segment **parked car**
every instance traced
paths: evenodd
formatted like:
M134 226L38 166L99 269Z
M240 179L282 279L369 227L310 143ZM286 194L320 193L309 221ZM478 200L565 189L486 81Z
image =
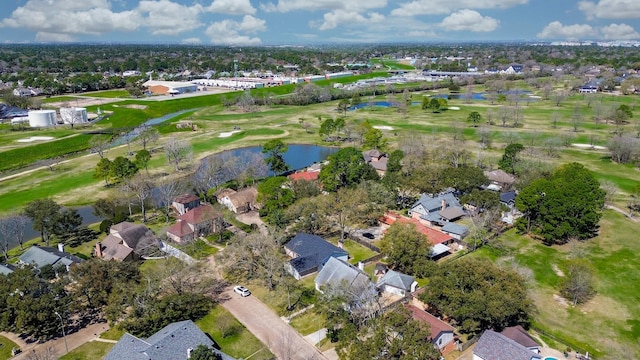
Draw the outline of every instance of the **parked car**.
M242 297L246 297L250 295L251 293L248 289L243 286L235 286L233 289L235 293L236 293L242 296Z

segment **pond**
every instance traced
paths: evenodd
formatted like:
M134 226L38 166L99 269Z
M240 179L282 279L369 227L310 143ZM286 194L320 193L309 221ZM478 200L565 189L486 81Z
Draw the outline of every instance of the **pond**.
M372 102L366 102L357 104L348 108L347 110L352 111L368 107L393 107L397 106L397 103L393 102L383 101L376 101Z
M83 206L74 208L83 219L82 225L84 226L99 222L103 220L103 219L94 215L92 206ZM24 237L25 241L40 237L40 232L33 229L33 222L29 219L27 223L25 228ZM19 245L17 242L11 242L8 247L13 248ZM2 238L2 234L0 234L0 239Z
M127 143L127 141L131 141L135 139L145 127L150 126L161 124L161 123L171 119L182 114L194 111L199 110L199 108L195 108L193 109L187 109L172 113L159 117L147 120L142 124L136 127L131 131L123 135L117 139L112 143L112 146L117 146L122 145Z
M288 150L283 157L291 170L299 170L316 163L322 162L330 155L339 150L338 148L324 146L304 144L288 144ZM209 156L203 159L202 163L203 164L216 157L228 158L235 158L240 160L240 168L237 172L243 172L248 166L252 166L250 159L258 156L263 159L267 156L263 154L261 146L253 146L224 151L220 153ZM267 167L261 164L265 170L260 176L272 176L275 174L270 171L266 172ZM195 175L196 177L202 172L203 166L201 165ZM225 178L222 182L233 180L232 178Z

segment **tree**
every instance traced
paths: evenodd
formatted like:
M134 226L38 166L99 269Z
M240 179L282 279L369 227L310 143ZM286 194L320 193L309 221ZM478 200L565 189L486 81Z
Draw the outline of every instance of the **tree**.
M113 179L116 182L120 182L131 178L138 172L139 168L132 161L127 158L122 156L118 156L111 162L109 170L109 177ZM100 164L105 159L101 159L98 165L105 166Z
M222 360L221 354L217 352L212 348L207 347L206 345L200 344L191 352L189 359L192 360ZM236 320L232 318L233 322Z
M0 219L0 249L3 253L6 261L8 260L8 252L14 244L19 244L21 249L23 249L24 235L25 230L28 218L21 215L12 215Z
M474 127L477 127L481 121L482 119L482 118L479 112L475 111L474 111L470 113L467 120L472 123Z
M76 209L62 208L59 212L52 231L53 234L60 239L66 241L71 237L75 235L79 228L82 223L82 218Z
M401 149L396 149L389 154L389 158L387 164L387 173L397 173L401 171L402 169L402 161L404 157L404 153Z
M191 145L186 141L182 140L172 137L167 142L164 147L166 156L169 163L174 165L176 171L179 172L181 163L186 161L190 158L192 151Z
M97 153L101 159L104 158L104 152L109 146L109 139L103 136L98 135L94 135L89 142L90 151L93 153Z
M143 150L147 150L147 146L154 143L158 140L160 136L159 132L156 128L149 126L144 126L142 130L139 133L136 140L142 146Z
M383 137L382 131L373 127L367 131L364 135L363 141L363 145L362 145L364 149L385 149L387 142Z
M288 206L294 202L294 193L288 185L288 178L281 176L278 177L270 177L258 185L258 201L263 204L262 208L260 210L261 215L266 217L269 222L273 224L276 219L273 216L274 211L286 208Z
M24 214L32 220L34 229L40 232L42 241L49 245L50 237L54 229L59 218L59 213L62 207L51 199L38 199L27 204L24 210Z
M550 178L544 178L534 181L528 186L522 189L516 198L516 208L525 215L517 220L516 225L521 232L529 232L539 236L548 244L564 244L571 238L586 239L596 235L605 195L594 175L582 165L577 163L571 163L562 166L553 173Z
M489 183L489 181L480 168L473 166L462 166L460 167L453 167L445 169L440 172L441 182L445 187L451 187L463 193L467 193Z
M524 145L517 143L512 143L507 146L501 159L498 163L500 169L501 169L512 174L516 174L516 166L520 160L518 154L524 150Z
M432 248L428 238L425 234L419 232L414 224L409 223L403 224L399 223L395 223L388 229L383 238L380 245L382 253L386 255L387 261L394 270L420 277L424 277L433 264L429 264Z
M146 203L147 199L151 196L152 191L155 186L151 180L145 175L138 174L128 181L126 186L134 195L137 199L141 210L143 222L147 222L146 213Z
M378 178L374 168L365 162L361 152L353 147L348 147L339 150L329 157L329 164L323 167L320 172L319 177L325 190L330 191L334 191L341 187L346 187L353 186L359 183L363 180L374 180Z
M134 162L137 168L141 169L144 168L147 172L148 174L148 164L151 158L151 153L147 150L143 149L136 152L136 153Z
M461 331L467 333L478 333L488 328L499 330L509 326L526 325L529 320L529 315L533 309L533 304L529 297L526 282L519 274L512 270L498 267L488 260L466 257L455 261L443 263L429 279L429 285L424 293L419 295L419 299L427 304L436 315L447 316L453 319Z
M267 154L267 156L265 160L271 171L276 174L280 174L285 172L290 168L284 159L284 154L288 151L288 146L278 139L273 139L264 144L262 148L262 153Z
M154 197L156 208L161 208L165 216L167 224L170 219L171 206L174 198L184 192L184 187L181 182L167 177L160 180L155 188L158 193Z
M94 177L97 178L103 178L105 182L105 186L109 186L109 178L111 175L111 168L112 164L110 160L106 158L101 158L98 162L94 171Z
M574 306L588 301L595 293L593 281L593 269L587 259L573 259L568 262L567 267L566 276L561 283L561 294L572 302Z
M341 358L357 360L362 359L385 359L408 360L414 359L433 360L440 359L441 355L431 342L427 340L431 337L428 324L422 321L414 320L408 310L398 306L373 321L371 325L360 331L361 336L358 341L344 339L346 343L341 353Z
M627 105L622 103L619 107L614 110L613 117L615 124L619 125L623 124L629 119L633 117L633 114L631 108Z

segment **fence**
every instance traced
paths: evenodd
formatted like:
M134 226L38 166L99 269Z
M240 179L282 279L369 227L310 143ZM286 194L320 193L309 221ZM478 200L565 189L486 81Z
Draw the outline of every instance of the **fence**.
M363 246L364 246L375 252L379 253L381 252L379 248L364 240L351 234L348 234L347 237L352 240Z

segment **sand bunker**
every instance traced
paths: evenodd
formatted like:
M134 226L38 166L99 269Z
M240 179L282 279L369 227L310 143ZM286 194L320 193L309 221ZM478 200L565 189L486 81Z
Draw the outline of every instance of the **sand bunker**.
M222 138L229 137L236 133L238 133L242 131L240 130L233 130L235 131L228 132L224 132L219 134L219 137Z
M455 106L451 106L453 107L448 107L449 110L460 110L460 108Z
M573 143L572 146L585 149L603 150L607 150L607 147L594 145L586 144Z
M43 136L31 136L33 137L16 140L18 142L25 143L37 141L46 141L55 139L53 137Z
M393 130L393 127L389 126L373 126L373 128L381 130L389 130L389 131Z

